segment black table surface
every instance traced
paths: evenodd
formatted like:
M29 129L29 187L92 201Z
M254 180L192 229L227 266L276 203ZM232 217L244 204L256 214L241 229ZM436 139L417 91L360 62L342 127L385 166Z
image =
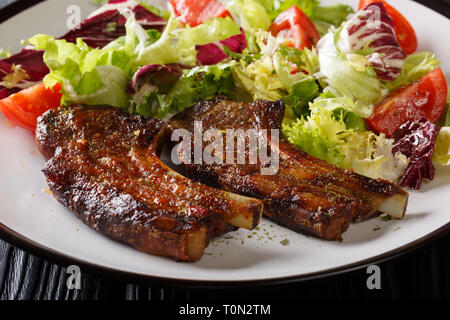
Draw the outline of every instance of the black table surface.
M397 299L450 299L450 234L447 233L435 240L399 257L378 264L381 272L381 289L369 290L366 283L369 276L366 268L318 279L279 285L272 285L244 288L190 288L169 286L158 283L125 281L111 276L82 271L80 289L69 289L67 285L67 266L54 263L15 247L7 242L0 240L0 300L18 299L55 300L101 300L112 299L119 300L184 301L205 301L216 302L224 299L245 300L251 297L260 301L295 299ZM450 17L450 0L434 1L421 0L419 2ZM7 4L14 2L14 0L0 0L0 8ZM10 7L3 11L11 14L17 12L16 8Z

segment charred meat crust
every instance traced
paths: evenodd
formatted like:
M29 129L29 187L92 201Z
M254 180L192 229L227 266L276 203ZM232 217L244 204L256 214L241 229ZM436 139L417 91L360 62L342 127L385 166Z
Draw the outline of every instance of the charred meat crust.
M93 229L120 241L127 243L145 252L171 256L176 259L183 260L190 260L186 250L186 235L183 231L186 227L185 223L173 218L177 213L169 210L152 210L131 196L122 192L113 186L96 182L67 165L67 154L60 153L46 164L44 171L50 189L58 201L68 208L72 210L81 221Z
M49 111L39 118L36 133L36 138L41 152L48 159L44 170L50 189L58 200L73 211L86 224L92 228L123 242L127 243L145 252L169 256L177 260L194 261L199 259L212 236L218 235L236 229L228 223L240 211L248 214L255 218L252 224L257 224L262 210L262 201L238 196L232 198L225 192L211 188L177 174L167 167L159 160L158 153L164 138L165 123L159 120L130 115L116 108L104 107L71 106Z
M271 219L296 231L306 232L325 239L338 240L352 221L360 221L378 214L378 208L383 201L398 193L407 199L407 193L397 186L387 181L371 179L334 166L300 151L281 136L279 146L279 172L274 175L260 175L260 165L227 165L225 159L221 165L205 165L181 164L184 174L203 183L251 197L260 198L264 203L264 213ZM219 98L209 101L204 101L174 116L169 122L169 130L183 128L193 132L194 121L201 121L203 130L214 128L223 131L227 129L280 129L284 113L284 105L282 101L256 101L250 104Z

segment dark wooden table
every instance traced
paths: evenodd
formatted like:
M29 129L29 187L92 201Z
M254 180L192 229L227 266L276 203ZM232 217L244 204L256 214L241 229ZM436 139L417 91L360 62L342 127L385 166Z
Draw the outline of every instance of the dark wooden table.
M0 239L0 300L21 299L69 300L97 300L114 299L166 301L203 301L216 302L224 299L245 300L250 297L259 301L293 299L297 300L314 299L421 299L450 299L450 234L447 233L438 239L401 256L378 264L381 270L381 290L368 290L366 283L368 276L365 268L324 278L288 284L244 288L210 289L163 286L153 283L135 283L108 276L82 271L80 289L68 289L66 282L68 276L65 265L56 264L17 248ZM450 0L432 1L421 0L420 2L450 17ZM9 3L15 0L0 0L0 8ZM11 7L7 12L16 12Z

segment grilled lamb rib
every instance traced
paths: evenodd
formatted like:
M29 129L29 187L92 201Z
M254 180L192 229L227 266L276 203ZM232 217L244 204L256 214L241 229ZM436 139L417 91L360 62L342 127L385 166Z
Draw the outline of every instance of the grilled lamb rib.
M264 214L276 222L297 231L309 233L325 239L338 240L351 222L364 220L382 212L398 218L403 217L409 195L397 186L387 181L375 180L341 169L309 155L297 149L284 138L280 134L279 147L279 171L274 175L264 175L260 173L261 161L258 165L226 164L227 152L222 153L222 163L214 164L193 164L191 155L181 149L177 150L183 173L187 176L202 182L225 190L260 199L264 201ZM282 102L256 101L250 104L218 98L214 100L202 102L174 116L169 123L169 129L172 133L177 129L185 129L193 133L195 121L200 121L204 131L214 128L224 133L227 129L280 129L285 107ZM248 161L249 148L245 156ZM204 147L209 143L203 141Z
M42 154L48 159L44 171L49 186L55 197L64 205L74 211L78 218L95 230L149 253L168 256L177 260L194 261L200 259L211 237L234 230L236 226L251 229L258 224L262 211L262 201L232 194L203 185L180 175L163 164L158 156L164 136L165 122L138 116L131 116L116 108L102 107L72 106L49 111L39 118L36 133L36 138Z

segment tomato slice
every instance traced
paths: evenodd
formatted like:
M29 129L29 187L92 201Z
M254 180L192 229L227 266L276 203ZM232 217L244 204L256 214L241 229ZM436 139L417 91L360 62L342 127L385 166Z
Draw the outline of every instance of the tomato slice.
M305 47L310 49L320 40L320 36L314 25L307 15L296 6L294 6L279 14L272 24L269 30L275 36L282 32L283 32L285 36L294 40L295 41L291 45L302 51Z
M196 26L212 18L217 17L215 18L230 16L230 14L222 4L217 0L171 0L171 4L174 10L175 15L179 17L179 18L182 23L190 25L192 27Z
M417 49L418 44L417 39L415 32L413 28L407 19L398 11L393 7L383 0L360 0L358 10L359 10L374 2L383 2L384 5L388 14L392 19L394 23L394 30L396 34L397 39L403 51L408 55L414 53Z
M439 119L445 108L447 96L447 84L442 70L439 68L430 72L413 84L405 88L400 89L394 92L385 99L375 110L371 117L366 120L370 127L375 131L379 133L385 133L387 137L391 137L392 135L401 125L410 120L417 120L424 118L434 123Z
M37 118L46 111L50 109L59 107L61 102L61 86L59 83L52 88L48 88L42 83L26 89L0 100L0 110L6 118L16 125L31 131L35 130Z

